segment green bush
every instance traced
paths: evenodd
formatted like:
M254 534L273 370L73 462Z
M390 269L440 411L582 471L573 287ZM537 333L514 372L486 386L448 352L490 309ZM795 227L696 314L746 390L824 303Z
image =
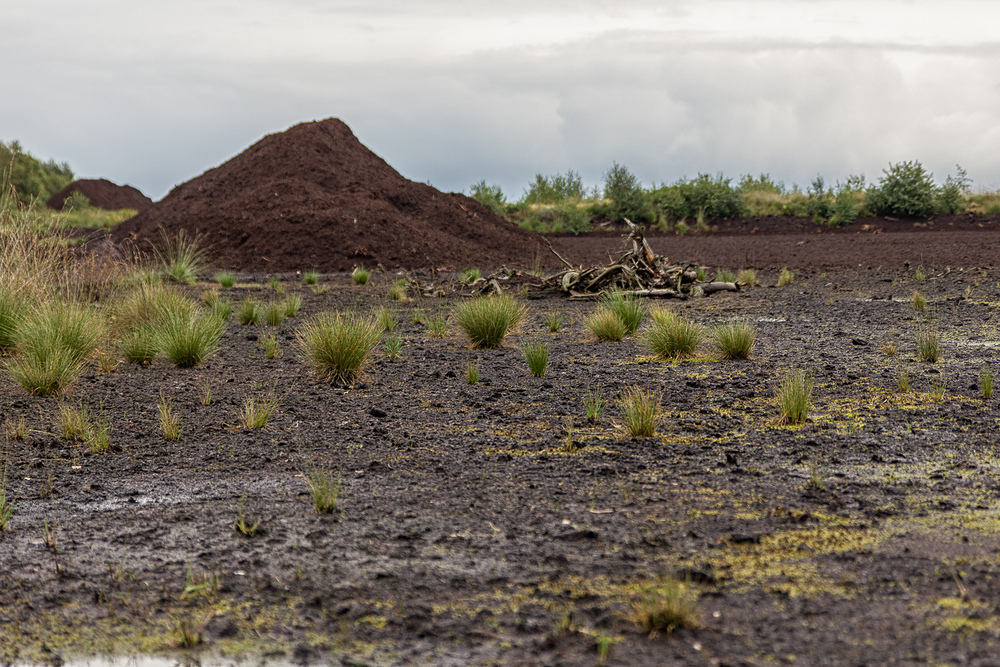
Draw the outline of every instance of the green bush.
M874 215L925 218L934 213L934 198L935 188L931 176L918 161L890 164L889 169L884 170L877 186L870 188L867 194L867 205Z
M627 218L634 223L640 224L652 220L652 213L644 191L637 177L629 171L627 167L614 162L612 166L604 175L604 197L611 200L610 217L615 222L619 222Z
M22 203L29 203L33 201L45 202L53 195L73 181L74 175L68 164L51 161L43 162L23 150L19 142L15 140L9 143L0 142L0 175L6 176L5 181L13 187Z
M935 199L935 211L939 213L950 214L962 213L966 209L965 200L971 181L967 177L966 171L956 164L957 173L955 176L949 175L946 179L945 184L937 191Z
M526 308L509 294L496 294L472 299L458 305L454 312L454 318L475 348L496 348L501 345L506 335L520 324L526 315Z
M368 361L373 349L380 339L382 328L373 318L358 316L352 313L333 313L325 312L319 314L305 324L297 336L298 345L317 374L332 381L351 382L361 373Z
M470 196L492 212L498 215L504 215L506 207L506 198L500 186L487 184L485 179L471 186L470 192Z
M664 224L689 219L700 219L705 220L726 218L740 215L743 210L743 195L740 189L732 187L730 179L724 178L721 173L714 178L707 174L700 174L692 180L681 179L671 185L663 185L650 191L648 197L658 219Z
M530 185L528 190L521 199L522 204L558 204L570 201L579 201L588 197L579 174L569 169L564 176L559 174L550 177L536 174L534 183Z

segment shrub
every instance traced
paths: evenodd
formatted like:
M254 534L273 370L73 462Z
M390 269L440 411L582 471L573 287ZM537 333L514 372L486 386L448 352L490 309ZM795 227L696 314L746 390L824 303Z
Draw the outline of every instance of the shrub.
M524 204L558 204L570 201L579 201L586 198L587 194L582 182L580 175L572 170L568 170L564 175L558 174L551 177L536 173L534 184L533 182L520 201Z
M352 279L355 284L360 285L365 285L370 280L370 272L362 266L357 266L352 272Z
M712 339L722 358L727 359L748 359L756 340L757 329L753 324L743 321L715 325L712 330Z
M661 398L660 394L649 392L637 387L632 387L624 393L621 399L622 416L627 430L632 437L652 437L660 418L660 408Z
M326 313L321 313L305 324L297 336L298 344L317 374L332 381L351 382L361 373L368 361L374 346L378 343L381 333L380 327L374 319L361 317L350 313Z
M627 167L614 162L612 166L604 175L604 197L612 201L609 213L613 221L619 222L627 218L635 223L639 224L652 220L652 215L644 191L637 177L629 171Z
M169 361L179 368L190 368L198 365L217 350L221 336L225 329L225 323L209 313L188 313L180 312L168 314L155 332L158 348Z
M777 419L778 425L795 425L805 422L811 403L813 383L813 379L803 371L797 370L787 374L780 380L776 396L779 412Z
M957 176L949 175L946 179L945 183L935 195L935 211L939 213L954 214L963 212L965 208L965 197L968 192L971 181L967 177L967 172L956 164Z
M884 170L877 186L870 189L867 196L867 204L874 215L926 218L934 212L934 186L931 176L918 161L890 164L889 169Z
M681 179L671 185L662 185L649 193L648 197L659 219L665 226L674 221L682 221L689 218L700 219L704 228L704 220L732 217L740 215L743 209L743 193L731 185L730 179L724 178L721 173L714 178L707 174L700 174L692 180Z
M163 234L162 248L156 248L156 253L162 264L167 277L176 282L194 284L204 267L206 251L201 245L201 240L199 236L191 237L182 229L172 238Z
M602 297L603 304L614 313L622 321L626 335L630 335L636 331L642 323L647 313L647 309L645 303L635 296L622 294L624 293L616 286L606 292Z
M702 327L667 309L658 309L654 312L652 325L645 330L644 343L656 356L662 359L675 359L693 355L706 336Z
M532 340L525 342L522 346L522 351L527 362L532 375L539 378L544 377L546 370L550 352L549 345L542 341Z
M599 341L616 342L620 341L625 337L626 331L624 322L607 305L601 305L590 315L584 319L584 325Z
M504 215L506 206L506 198L500 186L487 184L486 180L482 180L470 187L470 196L496 215Z
M698 626L698 608L699 594L690 584L673 580L669 580L658 586L646 591L636 600L632 602L630 618L634 622L652 637L661 632L669 634L680 628L694 628Z
M526 308L509 294L492 294L487 296L477 297L459 304L454 311L454 318L475 348L496 348L502 345L504 338L522 322L526 315Z

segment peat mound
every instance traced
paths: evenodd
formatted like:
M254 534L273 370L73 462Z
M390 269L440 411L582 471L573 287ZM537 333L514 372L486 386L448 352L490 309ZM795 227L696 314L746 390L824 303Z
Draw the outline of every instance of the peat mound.
M137 211L142 211L153 205L152 200L137 189L127 185L118 185L106 179L79 179L66 186L47 200L46 205L51 209L62 210L66 201L73 193L78 191L89 199L91 206L106 210L133 209Z
M174 188L164 199L112 230L112 239L119 243L135 242L142 250L182 231L199 239L208 249L208 259L219 268L249 271L280 272L313 269L325 272L346 271L360 264L405 269L478 266L487 269L504 264L527 265L535 254L540 237L490 212L475 200L460 194L442 193L429 185L409 181L362 144L342 120L329 119L299 124L283 132L269 135L218 167Z

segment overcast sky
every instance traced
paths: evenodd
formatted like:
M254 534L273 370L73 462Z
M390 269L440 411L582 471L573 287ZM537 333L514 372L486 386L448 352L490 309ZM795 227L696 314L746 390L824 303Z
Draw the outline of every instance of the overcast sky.
M818 173L829 183L861 172L874 181L890 163L919 159L941 182L960 163L979 188L1000 189L1000 3L987 0L912 1L790 0L763 1L519 0L343 0L86 0L2 0L0 15L0 140L17 140L36 157L68 162L78 176L134 185L153 198L225 161L265 135L304 121L339 116L365 144L407 177L449 191L464 191L481 179L501 185L510 200L519 198L536 173L579 172L587 186L597 184L612 162L626 165L647 185L721 171L728 176L762 172L805 188Z

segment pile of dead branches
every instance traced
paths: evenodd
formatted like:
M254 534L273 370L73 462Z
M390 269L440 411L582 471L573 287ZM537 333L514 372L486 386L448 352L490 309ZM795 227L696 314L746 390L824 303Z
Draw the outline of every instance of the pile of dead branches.
M574 266L549 245L550 249L567 269L543 279L548 286L560 289L572 298L591 299L609 290L617 289L626 294L638 296L672 298L685 298L705 295L720 291L739 291L739 285L731 282L705 282L698 279L698 275L704 275L703 267L693 264L670 264L666 258L655 254L644 237L642 228L626 220L630 230L624 241L619 257L606 265L587 268Z

